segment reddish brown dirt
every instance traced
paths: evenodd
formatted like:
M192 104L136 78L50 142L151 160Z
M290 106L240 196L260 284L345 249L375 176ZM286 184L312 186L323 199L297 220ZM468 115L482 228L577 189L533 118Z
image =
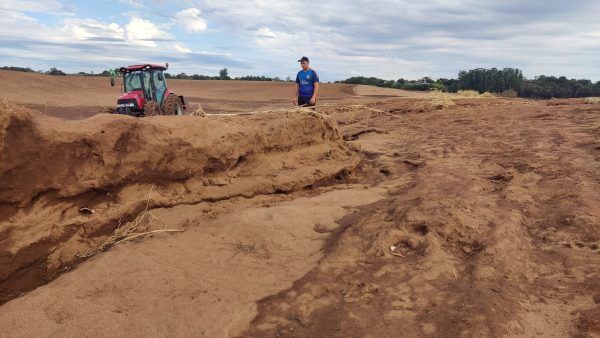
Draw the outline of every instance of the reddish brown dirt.
M456 107L423 113L410 113L413 103L398 101L377 105L388 110L409 112L395 117L387 115L356 122L352 134L362 129L378 131L361 134L356 141L375 165L388 175L386 181L394 187L387 197L339 220L344 230L330 243L327 254L312 271L296 282L292 288L261 300L258 315L243 336L344 337L383 336L597 336L600 291L600 214L598 190L600 186L600 107L580 104L576 101L559 105L517 100L461 100Z
M6 106L0 112L0 202L3 208L0 262L3 268L0 274L0 301L4 302L43 283L61 271L67 269L89 252L98 249L118 224L130 221L146 206L148 192L152 188L155 193L147 207L152 208L222 200L240 196L248 198L261 194L286 193L302 189L353 170L358 162L358 156L344 144L331 121L297 113L262 115L244 119L231 117L220 121L193 117L137 119L124 116L100 115L77 122L67 122L14 106ZM327 159L317 167L300 165L307 162L320 162L323 157ZM81 214L80 207L94 209L95 214Z
M7 300L27 290L33 290L0 306L0 330L14 336L112 336L161 335L221 337L238 336L262 337L513 336L599 337L600 295L600 107L572 99L558 102L497 99L454 99L455 105L434 109L426 97L392 98L358 90L321 103L318 112L332 115L328 119L295 112L234 117L137 119L104 115L70 123L10 105L1 112L0 211L2 293ZM124 242L81 262L81 254L98 247L120 222L126 228L148 201L150 209L142 230L171 228L185 230ZM79 214L80 205L95 209L95 215Z

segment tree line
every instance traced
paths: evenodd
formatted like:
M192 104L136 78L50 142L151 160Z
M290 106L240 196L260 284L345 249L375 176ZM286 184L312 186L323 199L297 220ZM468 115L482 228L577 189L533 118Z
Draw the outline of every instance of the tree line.
M558 77L541 75L531 79L526 79L520 69L514 68L492 69L479 68L467 71L460 71L457 79L447 79L443 78L435 80L427 77L416 80L406 80L402 78L397 80L385 80L373 77L354 77L341 81L342 83L359 84L401 89L426 91L431 90L439 90L447 92L457 92L461 90L473 90L481 93L488 92L506 96L517 96L525 98L541 99L560 98L571 98L600 96L600 81L595 83L586 79L568 79L564 76Z
M0 69L5 70L15 71L24 72L35 72L34 70L28 67L20 67L8 66L4 66L0 68Z
M541 75L531 79L526 79L520 69L514 68L492 69L479 68L467 71L460 71L456 79L450 79L442 78L435 80L429 77L424 77L417 80L407 80L403 78L396 80L386 80L373 77L356 76L339 82L353 84L359 84L418 91L438 90L448 92L457 92L461 90L473 90L482 93L487 92L494 93L504 96L517 96L525 98L541 99L560 98L595 97L600 97L600 81L595 83L586 79L569 79L563 76L559 77ZM244 76L233 78L229 76L227 67L219 70L219 75L213 76L181 73L174 75L165 72L165 78L196 80L229 80L252 81L283 81L292 82L291 76L283 80L277 77L253 76ZM81 72L71 75L110 77L109 69L99 73L89 72ZM45 72L37 71L39 73L62 76L70 75L54 67ZM0 69L25 72L37 72L30 68L5 66Z
M201 75L197 74L189 75L185 73L181 73L174 75L169 73L165 73L166 78L178 79L195 80L228 80L251 81L276 81L280 82L282 81L286 81L290 82L291 80L289 77L285 80L283 80L278 77L254 76L253 75L237 77L233 78L229 76L227 68L224 68L219 71L219 76L213 76Z
M219 76L212 76L196 74L189 75L185 73L173 74L166 72L164 74L167 79L205 80L228 80L251 81L284 81L291 82L291 78L289 77L285 80L280 79L279 77L253 76L253 75L237 77L233 78L229 76L227 68L224 68L219 71ZM5 70L24 72L32 72L43 73L49 75L61 76L72 75L86 76L105 77L110 77L110 70L105 70L99 73L89 72L80 72L72 74L68 74L59 69L53 67L46 71L36 71L28 67L23 67L3 66L5 67L0 67L0 69Z

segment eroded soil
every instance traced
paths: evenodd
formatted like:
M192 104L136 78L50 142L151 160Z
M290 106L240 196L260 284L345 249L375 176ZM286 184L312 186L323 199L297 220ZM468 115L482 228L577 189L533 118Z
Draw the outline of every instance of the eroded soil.
M0 307L0 331L15 336L192 336L311 337L600 336L600 106L571 101L554 102L498 99L454 99L454 104L438 109L426 105L428 97L398 98L370 93L323 102L318 111L332 118L301 113L249 116L135 120L121 129L109 115L69 123L29 113L27 118L8 119L3 143L37 139L22 151L3 151L3 172L0 229L2 233L2 294L10 301ZM125 241L80 261L75 258L100 244L115 231L120 216L125 228L150 202L143 230L179 229L184 231ZM82 160L61 164L57 149L75 149L70 157ZM96 211L92 216L76 211L82 203ZM110 135L102 135L97 125L110 126ZM43 255L22 254L18 248L28 248ZM9 171L19 164L31 172ZM20 272L32 271L29 279L19 279ZM132 151L136 139L147 145ZM19 138L25 131L34 138ZM137 167L153 175L140 175Z

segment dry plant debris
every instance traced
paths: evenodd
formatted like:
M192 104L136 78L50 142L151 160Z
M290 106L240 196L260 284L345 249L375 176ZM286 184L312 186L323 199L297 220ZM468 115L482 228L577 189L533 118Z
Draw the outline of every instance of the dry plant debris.
M83 258L90 257L100 252L102 252L113 246L122 242L147 236L153 236L160 233L171 232L183 232L183 229L177 229L167 228L167 225L157 217L148 211L151 195L154 188L153 184L150 189L144 210L137 215L136 217L124 231L120 232L121 226L120 220L115 232L110 236L105 241L97 250L89 251L85 254L81 256ZM153 220L155 220L163 224L163 228L149 231L138 232L139 228L150 225ZM147 223L143 224L143 223L147 218Z

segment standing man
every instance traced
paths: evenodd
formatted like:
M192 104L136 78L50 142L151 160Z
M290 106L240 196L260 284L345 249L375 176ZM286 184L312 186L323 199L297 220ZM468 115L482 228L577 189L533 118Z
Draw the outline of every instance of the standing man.
M297 73L294 95L292 99L295 105L302 106L314 106L316 103L319 84L319 79L317 74L309 65L309 59L304 56L297 62L301 63L302 70Z

